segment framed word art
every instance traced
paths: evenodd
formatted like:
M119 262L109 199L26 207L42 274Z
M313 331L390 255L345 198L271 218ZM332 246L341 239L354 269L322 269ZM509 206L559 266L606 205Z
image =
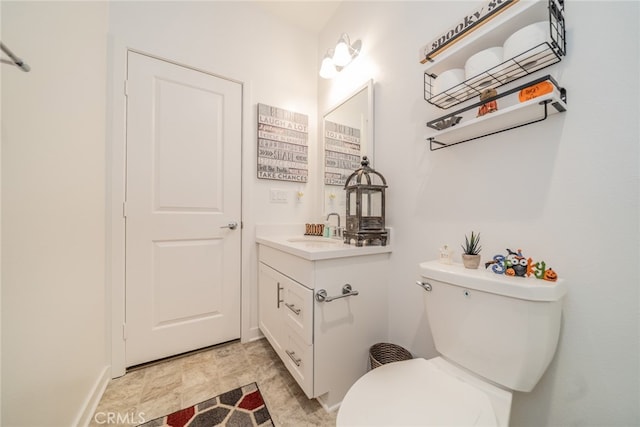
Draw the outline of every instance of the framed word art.
M258 135L257 178L265 179L306 183L308 179L308 116L303 114L263 104L258 104Z

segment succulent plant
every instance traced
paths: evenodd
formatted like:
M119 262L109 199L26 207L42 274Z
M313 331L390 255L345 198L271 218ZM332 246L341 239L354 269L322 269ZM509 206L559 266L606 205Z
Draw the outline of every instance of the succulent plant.
M482 248L479 244L480 238L480 233L476 234L472 231L470 238L465 235L465 244L461 246L464 252L462 253L469 255L478 255Z

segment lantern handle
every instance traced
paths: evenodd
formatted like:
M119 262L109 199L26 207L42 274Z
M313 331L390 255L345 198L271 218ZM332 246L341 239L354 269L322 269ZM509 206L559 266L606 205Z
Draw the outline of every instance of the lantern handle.
M369 175L374 174L378 176L382 182L382 186L386 187L387 185L384 176L369 166L369 160L367 156L362 156L361 167L355 170L346 180L344 186L345 189L349 188L351 180L355 178L355 185L362 185L362 177L364 176L367 182L367 185L373 185L373 181Z

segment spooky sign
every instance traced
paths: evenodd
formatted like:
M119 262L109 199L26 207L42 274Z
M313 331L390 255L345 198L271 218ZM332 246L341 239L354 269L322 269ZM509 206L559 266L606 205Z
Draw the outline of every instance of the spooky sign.
M420 53L420 62L425 63L433 60L433 58L451 45L499 14L501 12L519 1L517 0L489 0L486 4L461 18L453 27L443 33L431 42L421 48Z

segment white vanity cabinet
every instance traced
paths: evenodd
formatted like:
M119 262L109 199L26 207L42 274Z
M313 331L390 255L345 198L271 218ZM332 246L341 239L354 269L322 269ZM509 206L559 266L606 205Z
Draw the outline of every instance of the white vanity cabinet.
M367 371L369 346L387 339L387 277L389 249L376 253L325 259L308 259L260 243L259 250L259 327L309 398L317 398L327 410L334 409L341 401L352 384ZM344 284L349 284L357 294L335 299L330 297L342 296ZM318 301L316 294L321 289L325 290L329 301Z

